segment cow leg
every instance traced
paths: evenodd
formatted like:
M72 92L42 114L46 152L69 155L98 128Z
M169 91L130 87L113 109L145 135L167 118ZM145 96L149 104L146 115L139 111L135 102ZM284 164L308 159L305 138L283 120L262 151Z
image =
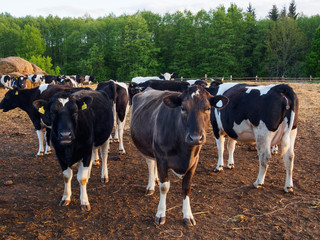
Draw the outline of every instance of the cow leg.
M191 185L192 179L196 169L198 162L198 160L192 167L185 175L182 182L182 188L184 197L183 200L183 206L182 210L183 214L183 222L185 222L188 226L192 226L196 225L196 222L194 218L191 210L190 201Z
M215 138L217 146L218 152L218 162L217 166L214 171L214 172L218 172L223 170L224 162L223 157L224 149L225 137L221 135L220 135L219 139Z
M146 161L148 166L149 177L148 181L148 185L146 189L145 195L150 195L154 194L155 190L155 186L156 182L158 179L157 166L156 161L155 159L147 158L146 157Z
M234 156L235 146L237 142L234 139L230 138L229 137L227 147L228 151L228 155L229 155L227 168L229 169L233 169L234 167Z
M274 145L274 147L273 145L271 151L272 155L274 155L278 154L278 145Z
M159 186L160 192L160 199L156 215L155 220L156 223L162 225L165 223L166 217L166 200L167 194L170 188L170 181L167 181L161 182L161 179L160 182Z
M285 192L293 192L293 183L292 176L294 161L294 145L297 133L297 129L293 129L295 130L291 130L290 135L290 144L289 148L285 154L284 152L284 162L286 170L286 179L284 189Z
M45 134L44 136L46 144L45 153L43 154L51 154L50 139L51 130L47 128L45 130Z
M93 147L92 156L93 154L93 164L96 166L100 165L99 152L99 148L95 147Z
M37 136L38 136L39 144L39 149L37 154L35 155L38 156L43 156L44 151L43 140L44 142L44 137L42 129L38 130L36 130Z
M107 183L109 181L108 174L108 170L107 163L108 155L109 141L110 141L109 139L99 148L101 149L102 161L102 165L101 182L103 183Z
M258 176L256 180L252 185L256 188L260 188L264 183L266 172L268 168L268 164L271 157L271 141L274 135L270 134L267 136L261 136L261 135L256 137L256 142L259 159L259 171Z
M88 198L87 191L87 187L88 179L90 175L89 170L90 172L90 163L88 167L84 167L84 164L82 160L79 164L79 167L77 175L77 179L80 185L80 196L81 206L81 210L86 211L90 211L91 209L90 204Z
M123 144L123 135L125 123L125 118L123 122L121 122L118 118L118 123L117 125L119 137L119 153L121 154L125 154L125 150ZM115 137L116 139L116 136Z
M116 105L114 102L112 110L113 112L114 125L113 125L115 128L114 137L113 139L112 135L111 133L110 142L118 142L118 131L117 118L118 120L116 109Z
M71 186L71 181L73 176L73 172L71 168L68 167L67 169L63 171L64 187L64 191L62 199L59 204L61 206L66 206L70 204L71 200L71 193L72 195Z

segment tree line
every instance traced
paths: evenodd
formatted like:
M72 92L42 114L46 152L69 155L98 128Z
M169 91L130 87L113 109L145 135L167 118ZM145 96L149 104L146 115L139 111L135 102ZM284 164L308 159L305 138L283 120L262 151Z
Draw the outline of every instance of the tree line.
M266 18L257 20L255 10L250 3L245 12L235 4L231 4L228 8L221 6L215 9L203 10L193 13L187 10L162 15L153 13L149 11L140 11L135 14L116 16L112 14L107 16L94 19L89 16L78 18L61 18L57 16L37 17L28 16L17 18L8 13L0 13L0 57L19 56L37 65L50 74L82 74L95 75L98 81L113 79L120 81L130 81L131 77L139 76L158 75L165 72L174 72L175 76L189 78L207 75L212 77L221 76L253 77L257 75L273 77L283 76L290 77L320 76L320 15L309 17L297 14L295 2L291 1L288 11L284 8L280 12L274 4Z

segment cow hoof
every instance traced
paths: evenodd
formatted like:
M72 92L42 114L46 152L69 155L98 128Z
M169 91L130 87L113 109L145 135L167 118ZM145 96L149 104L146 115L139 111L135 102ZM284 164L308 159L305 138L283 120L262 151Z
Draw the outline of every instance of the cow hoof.
M94 166L100 166L100 164L101 164L99 160L95 160L94 162Z
M216 168L213 170L215 173L222 172L223 171L223 167L218 167L220 168Z
M84 211L90 211L91 209L91 208L90 204L86 204L88 205L81 205L81 210Z
M183 221L187 226L195 226L196 224L196 220L195 222L194 218L184 218Z
M166 219L165 215L164 217L155 217L155 223L161 225L163 225L165 223Z
M125 150L119 150L119 154L122 155L124 155L126 153Z
M284 190L286 193L292 193L293 191L293 187L285 187Z
M234 168L234 164L231 164L227 166L227 169L233 169Z
M108 183L109 181L109 179L107 178L101 178L101 182L104 183Z
M155 190L147 189L145 193L146 196L149 196L154 194L155 192Z
M115 143L119 143L119 139L113 139L114 144Z
M52 152L53 151L48 151L44 154L46 155L50 155Z
M41 152L35 155L36 157L39 156L43 156L44 154L45 153Z
M59 204L59 206L68 206L70 204L71 200L61 200Z
M263 188L263 184L261 184L253 183L253 187L257 189L262 188Z

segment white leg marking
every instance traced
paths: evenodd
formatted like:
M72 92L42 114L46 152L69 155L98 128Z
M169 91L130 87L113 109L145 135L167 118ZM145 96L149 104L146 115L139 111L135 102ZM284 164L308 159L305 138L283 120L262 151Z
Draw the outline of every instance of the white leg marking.
M40 130L36 130L37 136L38 136L39 144L39 149L37 154L35 155L38 156L42 156L44 151L43 140L44 142L44 135L42 129Z
M71 186L71 181L73 176L73 172L71 168L67 168L67 169L63 171L64 187L64 192L62 197L62 201L67 202L70 202L71 200L71 193L72 195ZM65 204L67 205L69 203Z
M292 192L293 190L293 184L292 175L294 163L294 146L297 133L297 129L295 129L291 131L290 136L290 146L286 153L284 155L284 162L286 170L286 179L284 189L285 192ZM284 144L286 144L285 142Z
M99 148L95 147L93 147L92 155L93 157L93 163L94 165L98 165L99 163Z
M234 156L235 146L237 142L234 139L230 138L229 137L227 147L229 156L228 161L228 163L227 168L231 169L234 168Z
M101 152L102 162L102 167L101 178L101 182L105 183L109 181L108 174L108 165L107 167L108 152L110 137L100 148Z
M89 175L90 165L89 167L85 167L84 168L83 163L82 160L79 164L79 167L77 175L77 179L79 183L80 187L80 194L81 208L84 210L90 210L90 204L88 199L87 190L88 177Z
M217 171L221 171L223 170L224 162L223 156L224 150L225 137L221 135L220 136L218 140L216 137L216 141L218 152L218 162L217 166L215 170Z
M160 191L160 200L159 202L157 211L156 216L156 223L163 224L165 223L166 209L166 200L167 194L170 188L170 182L168 181L169 182L160 183L159 187Z
M121 154L125 154L125 150L123 144L123 135L125 122L125 118L123 122L122 123L119 119L118 122L117 127L119 138L119 153ZM116 139L116 136L115 137Z
M183 206L182 210L183 214L183 219L189 219L190 221L192 218L195 223L194 219L191 209L190 203L190 199L189 196L186 196L185 200L184 198L183 201Z
M256 138L256 142L259 159L259 173L257 179L254 183L254 187L258 188L262 185L264 184L265 175L268 168L268 164L271 157L271 142L273 138L276 133L268 131L267 127L266 126L263 122L260 122L260 123L256 129L254 129L254 131Z
M157 170L156 161L155 159L147 158L146 159L146 160L148 167L149 176L148 181L148 185L146 189L146 195L152 195L155 191L155 185L156 181L158 178Z

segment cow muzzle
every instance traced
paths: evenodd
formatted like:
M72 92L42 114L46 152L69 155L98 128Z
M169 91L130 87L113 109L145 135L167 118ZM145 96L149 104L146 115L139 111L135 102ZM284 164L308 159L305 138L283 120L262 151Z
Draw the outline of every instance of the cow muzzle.
M72 135L71 131L60 131L58 135L58 140L59 140L61 144L70 144L72 141Z
M186 142L190 145L200 145L204 143L205 141L205 136L203 134L199 135L194 135L188 134L186 138Z

